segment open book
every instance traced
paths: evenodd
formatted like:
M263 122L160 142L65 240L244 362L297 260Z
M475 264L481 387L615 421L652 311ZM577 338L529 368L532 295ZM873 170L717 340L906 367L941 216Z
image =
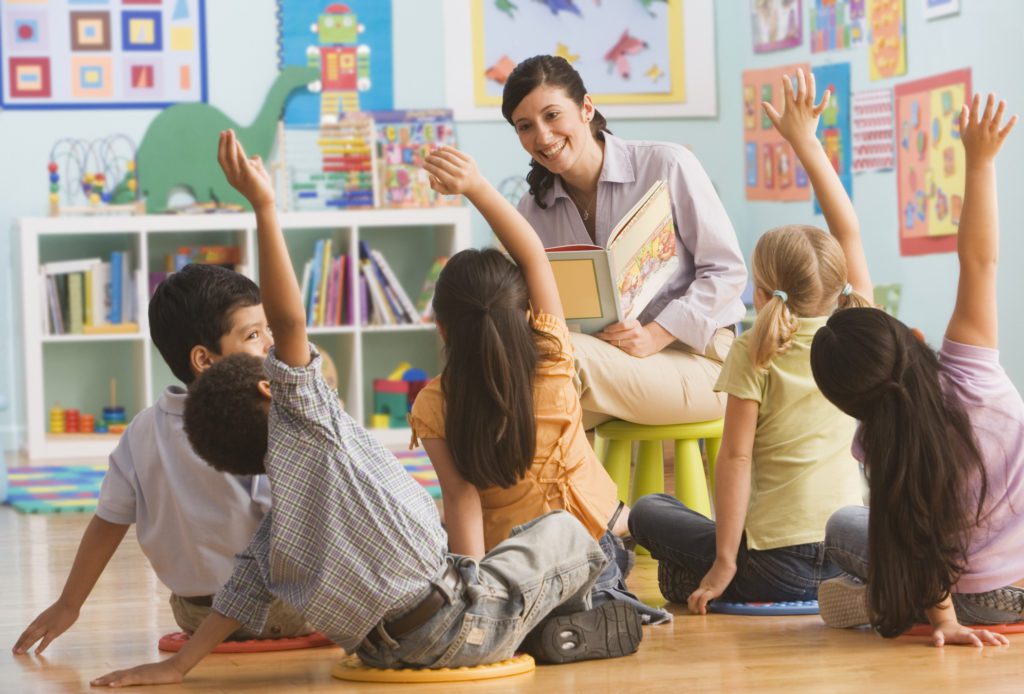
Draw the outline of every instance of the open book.
M569 329L592 334L613 323L637 317L676 271L679 263L670 197L665 181L658 180L616 226L609 236L606 248L590 245L575 245L547 248Z

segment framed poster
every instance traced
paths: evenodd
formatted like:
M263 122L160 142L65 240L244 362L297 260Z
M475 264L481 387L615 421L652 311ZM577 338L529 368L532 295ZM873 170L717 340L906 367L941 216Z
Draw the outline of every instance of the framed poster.
M117 3L74 0L51 0L45 3L29 0L6 0L0 4L0 66L0 104L5 109L162 108L179 102L207 102L205 0L123 0Z
M971 69L963 69L897 85L894 91L896 116L898 205L901 256L955 251L957 232L965 185L965 157L959 134L960 109L971 92Z
M750 0L753 47L754 53L765 53L798 46L803 43L803 23L802 0Z
M576 0L545 0L511 3L506 0L445 0L447 101L457 120L501 120L500 105L504 80L519 61L536 54L562 55L579 72L599 109L608 117L645 117L713 116L718 111L714 64L714 12L711 0L666 0L662 2L580 2Z

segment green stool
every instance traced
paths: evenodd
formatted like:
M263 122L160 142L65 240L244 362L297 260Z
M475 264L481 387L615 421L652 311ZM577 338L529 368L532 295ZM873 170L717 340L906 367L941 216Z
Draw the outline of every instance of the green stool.
M714 481L714 468L720 446L723 429L723 419L703 422L667 425L643 425L617 420L609 421L597 427L595 434L608 442L603 465L617 485L620 499L631 504L642 495L664 492L664 466L661 442L668 440L675 441L675 497L691 509L710 517L711 513L707 480L704 471L699 444L702 438L705 442L708 464L708 477ZM633 440L640 443L632 495L630 495L630 471Z

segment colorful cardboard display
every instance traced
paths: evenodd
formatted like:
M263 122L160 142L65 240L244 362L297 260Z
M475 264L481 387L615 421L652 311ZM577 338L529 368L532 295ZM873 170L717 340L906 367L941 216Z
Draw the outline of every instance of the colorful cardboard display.
M753 46L754 53L765 53L798 46L803 43L803 21L802 0L750 0L750 8L752 28Z
M906 44L906 27L905 0L867 0L869 59L869 76L872 81L903 75L907 73Z
M897 175L900 252L903 256L955 251L957 231L965 186L965 154L959 139L959 111L971 92L971 70L967 68L897 85L895 89L897 136Z
M48 2L0 2L0 26L4 31L0 44L0 104L4 109L159 108L177 103L207 102L205 0L184 0L140 6L128 3L84 2L80 0L52 0Z
M865 0L814 0L814 5L810 10L809 25L810 37L809 41L811 52L816 53L861 46L866 40L867 34L866 11Z
M851 129L852 133L852 169L854 173L859 173L892 169L895 165L894 120L893 93L891 89L878 89L853 93L852 100Z
M850 63L838 63L813 68L818 98L822 97L827 89L831 91L829 103L820 116L816 134L838 175L848 195L852 200L853 195L851 165L852 145L850 122ZM815 197L814 206L815 214L821 214L821 209Z
M743 114L746 199L751 200L780 201L808 201L811 196L809 181L792 148L774 128L761 106L763 101L770 102L779 112L783 110L784 97L782 83L783 74L793 79L798 68L810 75L811 69L808 64L793 64L774 68L744 71L742 77L744 113Z

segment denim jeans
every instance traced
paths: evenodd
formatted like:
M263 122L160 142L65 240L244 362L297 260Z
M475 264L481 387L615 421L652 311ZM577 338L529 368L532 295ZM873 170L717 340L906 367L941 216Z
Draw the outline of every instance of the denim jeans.
M470 666L497 662L511 657L528 633L550 614L567 614L590 609L592 585L604 569L607 560L599 545L573 516L563 511L553 511L513 530L510 537L495 547L478 562L468 557L449 554L447 562L457 567L461 580L454 592L437 577L434 584L446 595L448 603L424 624L399 638L392 638L381 623L375 630L380 639L378 646L365 638L356 653L369 666L385 668L418 667L436 668Z
M825 547L829 556L842 571L865 584L868 576L868 528L869 508L861 506L849 506L840 509L831 516L826 527ZM958 620L963 624L979 625L1024 622L1024 589L1013 586L1006 587L982 593L952 593L952 599ZM923 613L918 619L927 622Z
M719 599L737 602L770 602L816 600L819 582L838 575L839 569L826 559L823 543L809 543L767 550L753 550L746 548L745 534L741 541L736 561L737 573ZM672 496L664 494L642 496L632 508L629 518L630 532L637 543L649 549L656 560L676 565L693 585L687 592L692 592L712 566L716 556L716 539L715 522L688 508Z
M604 570L595 582L592 591L592 602L595 607L612 600L622 600L632 605L640 615L644 624L656 625L672 620L672 614L663 609L656 608L646 604L629 591L625 583L626 550L619 539L608 530L599 540L599 544L609 560Z

